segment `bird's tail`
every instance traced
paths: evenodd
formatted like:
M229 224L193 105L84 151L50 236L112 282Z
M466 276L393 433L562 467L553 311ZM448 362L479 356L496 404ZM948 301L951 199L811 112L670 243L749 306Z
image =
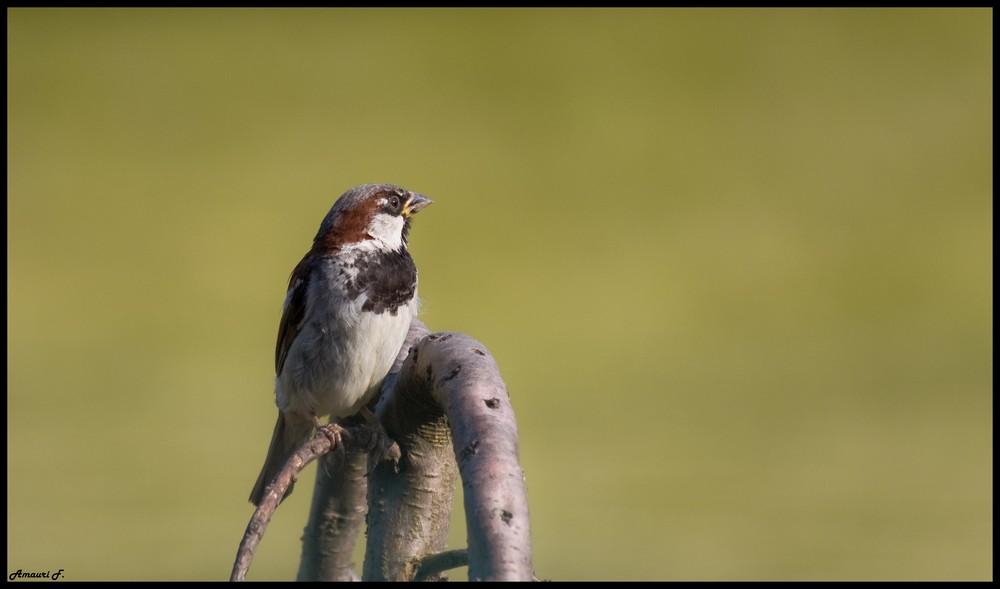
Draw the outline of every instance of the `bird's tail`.
M286 419L284 413L279 411L278 417L274 430L264 465L248 500L255 505L259 505L263 501L265 488L274 480L292 454L300 448L311 437L314 424L310 421L294 421ZM292 492L293 484L290 485L282 500Z

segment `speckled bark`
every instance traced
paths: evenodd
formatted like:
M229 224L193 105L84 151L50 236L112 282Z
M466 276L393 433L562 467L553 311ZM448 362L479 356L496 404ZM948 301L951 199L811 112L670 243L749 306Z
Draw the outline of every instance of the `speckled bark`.
M465 335L454 333L436 333L421 341L410 355L402 373L410 378L424 380L434 398L448 416L454 449L463 483L468 540L470 580L533 580L528 506L523 473L519 461L517 425L508 394L497 365L485 346Z

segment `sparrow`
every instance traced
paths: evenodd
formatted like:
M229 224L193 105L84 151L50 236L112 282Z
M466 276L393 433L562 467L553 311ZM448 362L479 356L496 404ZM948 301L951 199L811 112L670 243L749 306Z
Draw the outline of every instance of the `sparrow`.
M323 220L309 250L291 273L278 331L275 358L275 397L279 412L263 468L249 497L250 502L259 506L267 487L291 455L310 438L320 417L329 415L331 420L355 415L373 398L392 365L418 309L416 266L406 247L413 216L433 201L424 196L390 184L367 184L350 189L337 200Z

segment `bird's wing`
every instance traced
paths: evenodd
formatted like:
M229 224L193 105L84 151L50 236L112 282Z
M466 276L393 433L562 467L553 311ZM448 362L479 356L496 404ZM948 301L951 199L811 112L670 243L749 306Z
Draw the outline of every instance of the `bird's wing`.
M300 331L305 315L308 286L312 268L312 261L308 255L296 266L291 275L278 332L275 356L275 365L276 375L280 375L289 350L294 340Z

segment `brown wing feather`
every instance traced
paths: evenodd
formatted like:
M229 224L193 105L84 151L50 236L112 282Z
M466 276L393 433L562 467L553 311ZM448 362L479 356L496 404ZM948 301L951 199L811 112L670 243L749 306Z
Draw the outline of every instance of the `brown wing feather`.
M288 291L279 327L275 355L275 365L276 375L280 375L286 358L293 341L300 331L305 314L307 292L309 279L311 272L312 260L311 256L306 256L296 267L291 274Z

